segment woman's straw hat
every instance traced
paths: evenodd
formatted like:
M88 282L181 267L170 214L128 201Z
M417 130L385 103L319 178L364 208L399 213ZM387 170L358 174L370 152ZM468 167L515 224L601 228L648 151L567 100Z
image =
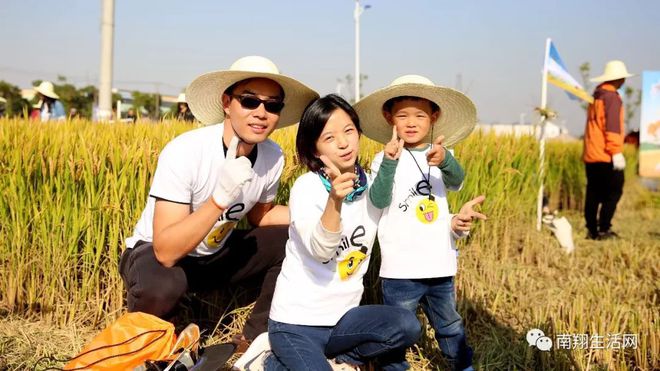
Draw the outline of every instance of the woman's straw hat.
M59 97L54 91L54 87L51 81L42 81L38 87L34 88L34 90L43 95L54 99L59 99Z
M390 85L371 94L356 103L354 107L360 118L360 125L366 136L381 143L386 143L391 140L392 128L383 115L383 105L392 98L406 96L423 98L435 103L440 107L440 114L438 119L424 141L430 143L440 135L445 135L443 145L452 146L468 136L474 128L477 122L476 108L473 102L464 94L456 90L444 87L436 86L430 79L417 75L405 75L394 80Z
M222 93L230 86L240 81L253 78L264 78L272 80L279 84L284 91L285 95L284 101L285 105L281 112L277 128L280 128L297 123L300 119L303 111L311 101L319 97L318 93L300 82L290 77L280 74L279 70L273 62L266 58L258 56L246 56L235 61L228 70L217 71L204 74L196 78L186 89L187 102L194 116L204 124L212 124L221 122L224 118L224 112L221 99Z

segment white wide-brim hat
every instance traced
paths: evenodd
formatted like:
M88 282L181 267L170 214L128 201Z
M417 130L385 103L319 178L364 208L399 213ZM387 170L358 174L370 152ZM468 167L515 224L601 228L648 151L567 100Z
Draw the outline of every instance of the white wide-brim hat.
M277 128L285 127L299 122L303 111L311 101L320 97L317 92L298 81L290 77L280 74L279 70L273 62L266 58L258 56L248 56L239 59L230 66L229 70L225 70L206 73L196 78L186 89L187 102L194 116L204 124L211 124L218 123L224 120L224 112L221 98L224 91L233 84L247 79L258 78L264 78L272 80L279 84L284 91L285 96L284 101L285 106L281 112Z
M177 98L177 103L187 103L186 98L186 97L185 93L180 93Z
M54 99L59 99L59 97L54 91L54 87L51 81L42 81L39 86L34 88L34 90L43 95Z
M617 60L613 60L606 63L603 75L590 79L591 82L601 82L617 80L622 78L626 78L636 76L628 72L624 62Z
M371 94L356 103L354 107L360 119L360 125L365 135L370 138L381 143L386 143L390 141L392 136L392 128L383 115L383 105L392 98L406 96L423 98L435 103L440 107L439 117L429 134L423 140L430 143L441 135L445 136L443 146L452 146L468 136L473 130L477 122L476 108L472 100L459 91L449 88L437 86L429 79L418 75L405 75L394 80L390 85Z
M5 98L1 97L0 98L0 103L6 103L7 101Z

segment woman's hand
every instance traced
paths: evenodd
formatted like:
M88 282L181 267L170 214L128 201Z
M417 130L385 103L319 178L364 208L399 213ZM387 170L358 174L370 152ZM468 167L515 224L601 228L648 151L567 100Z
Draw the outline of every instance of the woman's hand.
M341 201L354 190L354 182L357 177L356 173L349 172L343 173L331 162L327 156L322 155L318 158L325 164L325 171L330 179L331 185L330 197L338 201Z

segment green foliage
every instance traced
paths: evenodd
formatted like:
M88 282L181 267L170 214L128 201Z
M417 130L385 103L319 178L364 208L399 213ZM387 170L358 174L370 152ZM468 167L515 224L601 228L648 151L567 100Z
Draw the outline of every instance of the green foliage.
M143 114L157 119L159 115L157 108L158 102L160 98L158 94L143 93L138 91L132 91L133 107L138 114Z
M21 95L20 89L16 86L4 81L0 81L0 97L6 98L7 102L4 103L4 107L5 115L9 117L14 116L21 116L25 111L29 109L29 102L22 98Z

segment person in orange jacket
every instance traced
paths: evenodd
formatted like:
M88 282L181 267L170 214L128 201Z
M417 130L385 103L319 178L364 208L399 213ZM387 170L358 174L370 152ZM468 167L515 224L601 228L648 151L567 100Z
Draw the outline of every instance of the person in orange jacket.
M588 231L588 238L596 240L616 238L617 234L611 230L611 221L622 193L624 181L625 158L623 154L624 131L624 109L621 98L617 91L624 83L626 78L636 76L628 72L625 65L622 61L614 60L607 63L603 74L590 80L601 83L596 87L593 95L594 101L588 107L584 141L583 161L585 162L587 181L585 209L585 218Z

